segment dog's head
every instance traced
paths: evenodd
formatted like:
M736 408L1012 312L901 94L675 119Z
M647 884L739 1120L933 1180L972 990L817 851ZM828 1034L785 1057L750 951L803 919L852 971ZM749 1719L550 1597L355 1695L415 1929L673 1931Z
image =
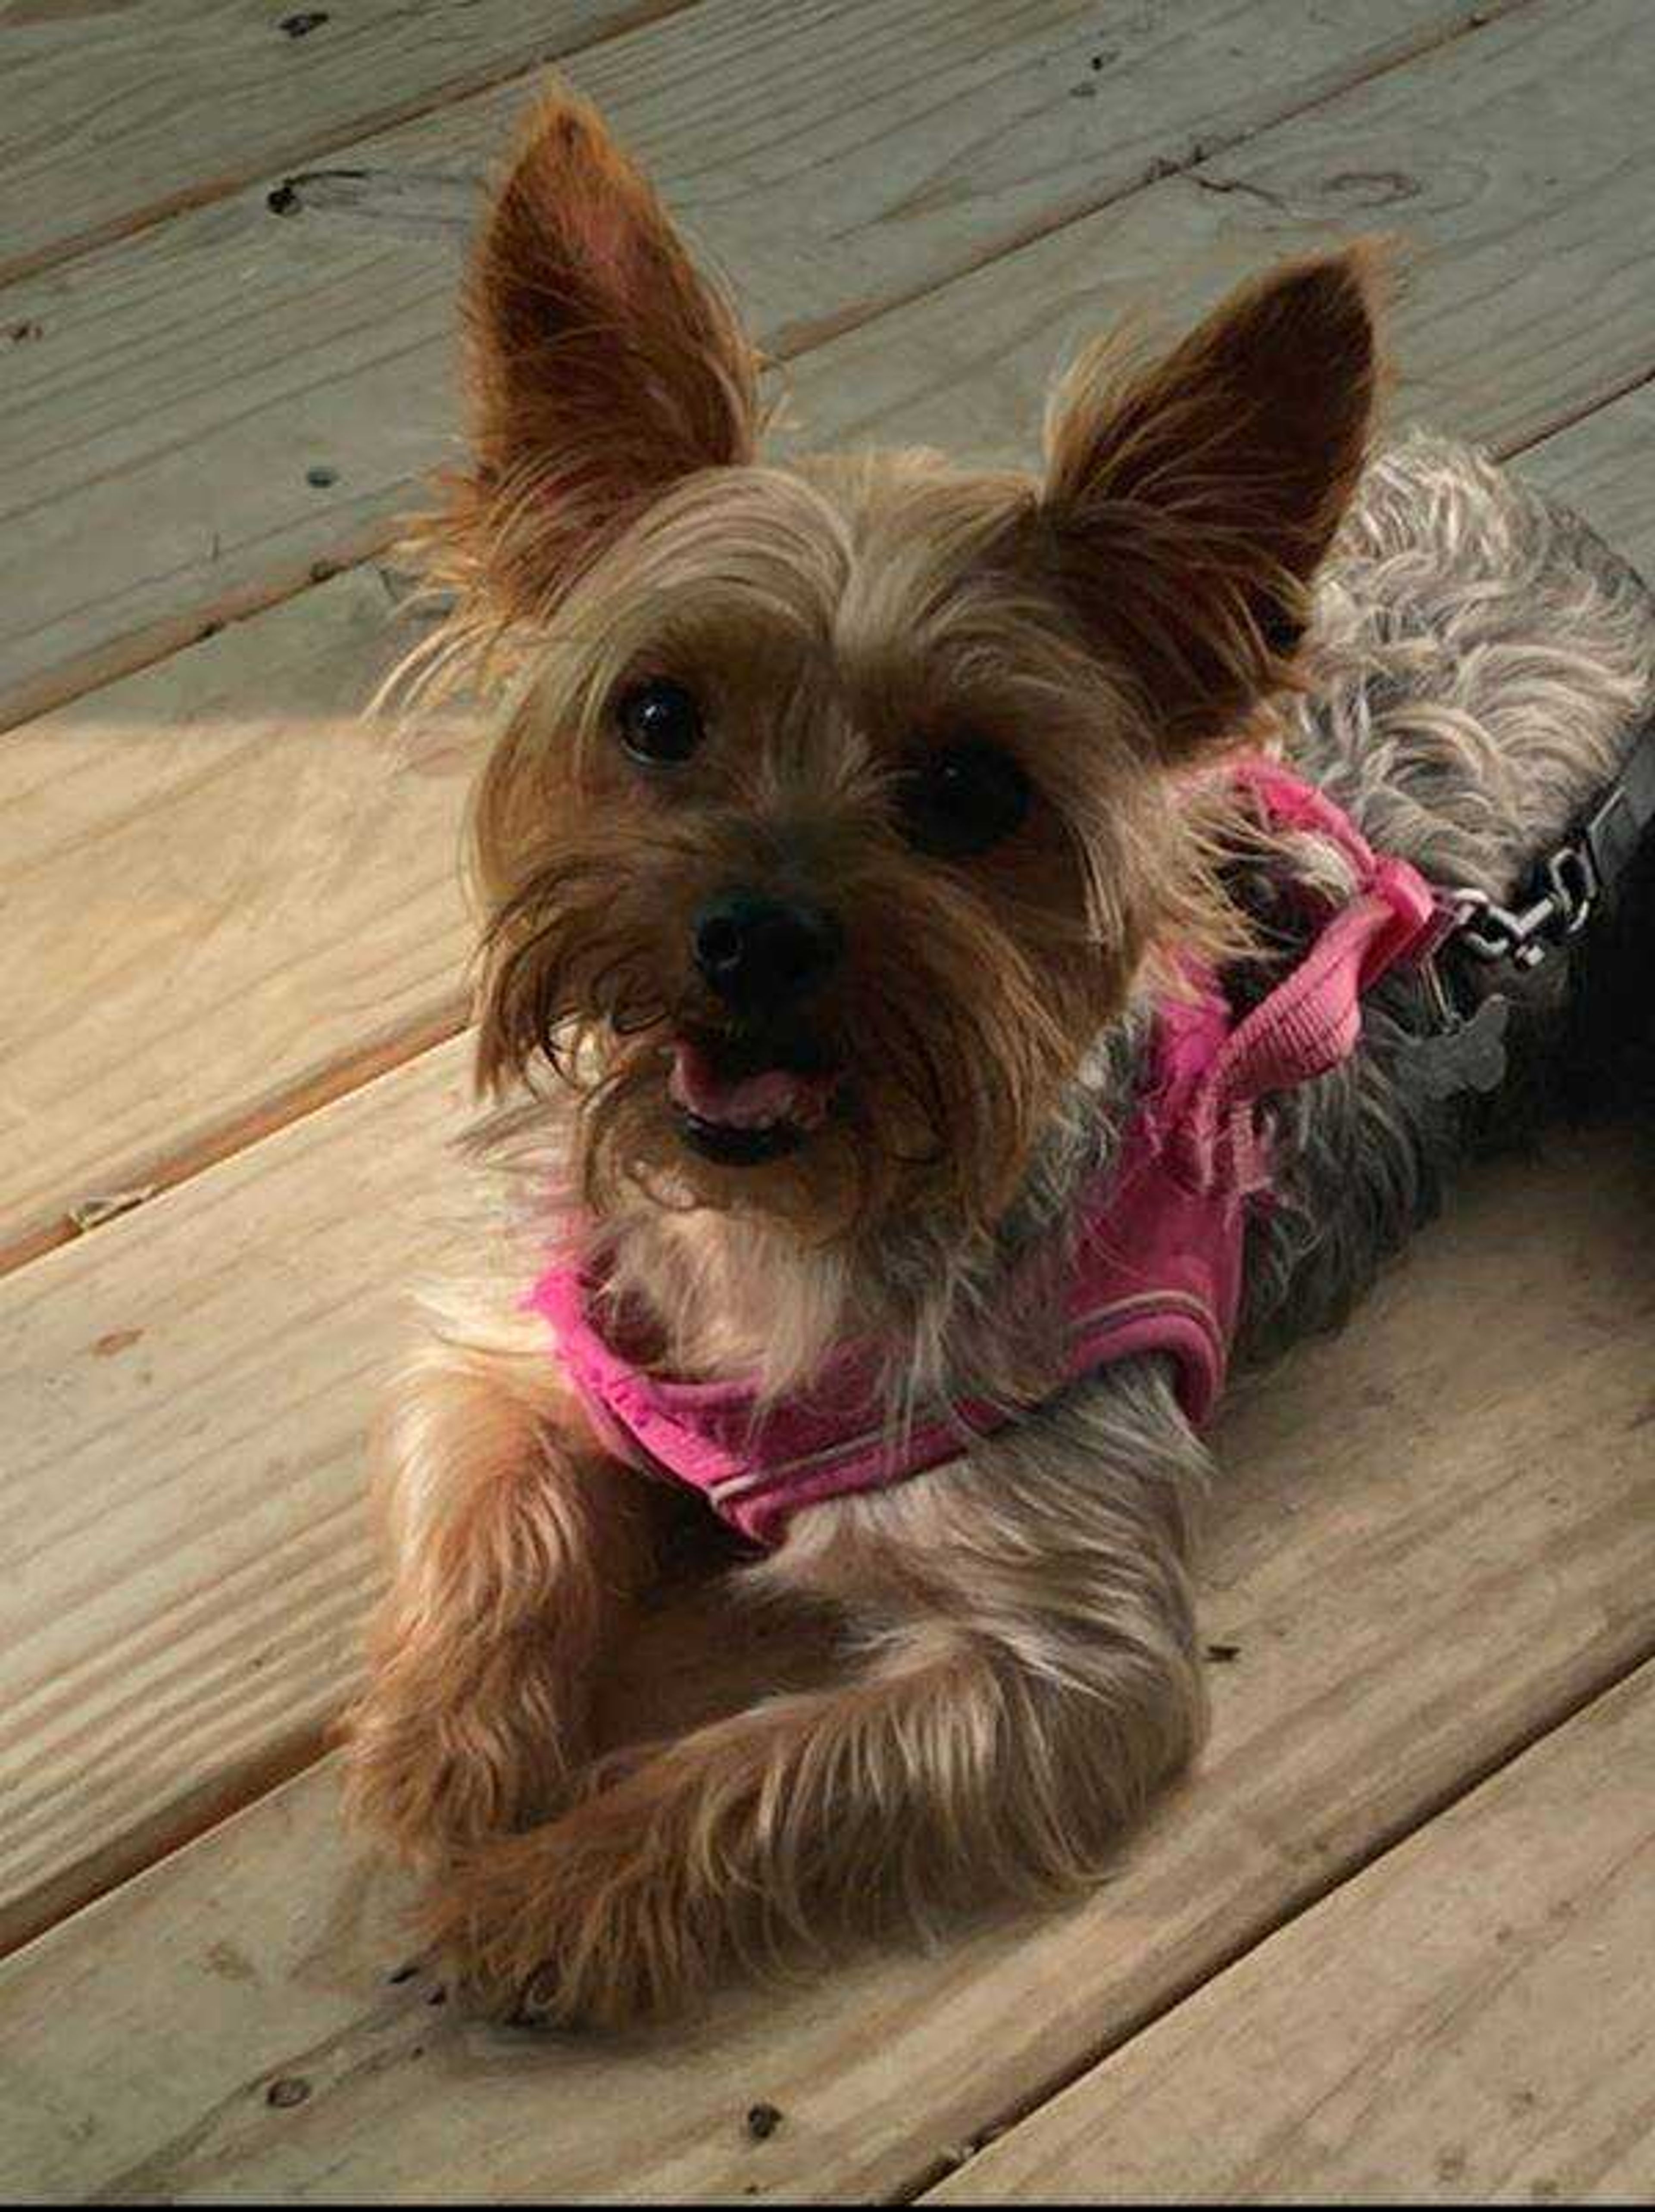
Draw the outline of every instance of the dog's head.
M1171 781L1239 738L1293 672L1310 585L1361 466L1375 386L1372 256L1360 249L1291 266L1240 293L1165 359L1132 368L1097 349L1054 395L1044 478L958 471L933 454L860 455L780 468L759 461L757 359L727 302L693 264L655 198L583 106L562 100L541 110L484 228L470 280L475 452L442 527L469 623L508 625L520 646L507 722L477 793L474 848L488 919L479 1073L491 1088L550 1066L579 1090L578 1164L599 1207L624 1182L687 1202L784 1216L820 1237L940 1202L987 1224L1014 1193L1042 1126L1159 944L1200 927L1201 896Z

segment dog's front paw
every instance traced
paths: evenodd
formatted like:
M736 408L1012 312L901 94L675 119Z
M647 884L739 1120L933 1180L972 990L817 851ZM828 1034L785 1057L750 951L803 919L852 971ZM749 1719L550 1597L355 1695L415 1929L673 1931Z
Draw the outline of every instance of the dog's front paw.
M520 2024L617 2029L677 2014L709 1978L717 1950L714 1928L693 1879L640 1815L598 1796L545 1827L488 1841L460 1856L432 1887L424 1917L424 1934L453 1960L457 1980L471 2002Z
M509 1701L471 1691L445 1695L429 1684L422 1693L381 1683L371 1687L344 1720L346 1808L352 1820L386 1840L406 1864L432 1871L494 1836L507 1834L555 1811L568 1789L563 1738L551 1684L518 1681Z

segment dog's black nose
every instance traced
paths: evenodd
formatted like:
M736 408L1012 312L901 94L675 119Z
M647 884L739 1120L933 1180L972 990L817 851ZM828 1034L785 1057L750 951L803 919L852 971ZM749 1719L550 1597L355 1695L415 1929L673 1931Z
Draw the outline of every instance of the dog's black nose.
M737 890L721 896L701 910L692 925L695 964L708 984L733 1011L757 1015L773 1012L802 999L826 978L842 951L842 933L833 917L820 907L804 901L784 901Z

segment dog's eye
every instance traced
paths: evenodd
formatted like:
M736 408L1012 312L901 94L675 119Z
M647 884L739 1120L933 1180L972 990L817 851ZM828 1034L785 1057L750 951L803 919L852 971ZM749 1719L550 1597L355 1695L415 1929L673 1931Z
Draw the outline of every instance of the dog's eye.
M963 858L985 852L1011 836L1025 818L1030 801L1030 785L1022 769L1012 757L989 743L972 742L955 744L922 754L907 769L899 786L903 827L909 842L920 850L943 858Z
M636 684L623 693L618 702L618 719L624 749L634 760L649 766L678 766L691 758L704 735L699 710L693 695L684 686L669 679L655 678Z

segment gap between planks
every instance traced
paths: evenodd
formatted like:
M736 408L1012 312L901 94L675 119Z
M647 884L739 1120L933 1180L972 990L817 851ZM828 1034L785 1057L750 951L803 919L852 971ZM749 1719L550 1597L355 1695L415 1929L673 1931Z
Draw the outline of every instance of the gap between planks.
M526 56L520 36L511 58L394 101L342 115L334 127L259 146L258 164L228 165L41 245L0 258L0 285L27 279L107 245L132 238L179 215L210 204L277 172L295 169L347 149L365 137L429 117L460 100L472 99L703 3L705 0L618 0L611 14L572 32L566 44L554 32L544 50ZM96 64L94 56L82 58L83 70Z
M1280 99L1236 125L1196 129L1188 118L1176 127L1190 142L1183 153L1157 151L1103 190L1068 189L1053 206L933 256L912 282L894 277L777 326L768 338L768 353L776 362L790 362L897 309L916 306L947 286L1164 181L1197 174L1204 164L1227 156L1287 124L1311 118L1325 106L1512 19L1544 7L1546 0L1489 0L1390 41L1357 66L1332 67L1302 88L1304 96ZM380 512L366 521L338 521L334 538L283 561L272 553L251 574L183 609L160 614L80 646L73 658L15 689L2 713L5 723L31 717L165 658L228 621L238 620L302 592L308 585L383 551L394 542L400 525L395 513ZM636 32L603 39L567 58L600 71L613 48L623 49ZM447 101L432 113L459 118L487 99L486 94ZM356 137L335 149L371 159L374 140ZM677 31L683 11L668 11L660 17L661 29ZM717 0L696 0L691 21ZM528 84L528 76L512 76L500 88ZM13 319L0 296L0 327ZM499 143L509 137L502 117Z
M458 994L394 1034L277 1091L198 1135L175 1154L160 1156L131 1176L118 1178L109 1192L86 1203L80 1220L71 1213L0 1245L0 1278L61 1247L77 1241L297 1121L464 1034L471 1022L471 994Z
M1279 1912L1240 1932L1232 1947L1214 1953L1180 1981L1170 1982L1152 2003L1116 2022L1092 2050L1074 2054L1013 2104L955 2154L943 2156L902 2189L902 2201L946 2201L953 2195L944 2185L970 2169L983 2147L1001 2141L1183 2006L1200 1990L1225 1976L1348 1887L1391 1862L1437 1822L1526 1762L1549 1739L1581 1720L1655 1665L1655 1629L1646 1645L1626 1653L1620 1663L1553 1711L1536 1712L1531 1725L1479 1763L1472 1762L1389 1827L1376 1830L1371 1843L1329 1871L1323 1883L1282 1900Z

